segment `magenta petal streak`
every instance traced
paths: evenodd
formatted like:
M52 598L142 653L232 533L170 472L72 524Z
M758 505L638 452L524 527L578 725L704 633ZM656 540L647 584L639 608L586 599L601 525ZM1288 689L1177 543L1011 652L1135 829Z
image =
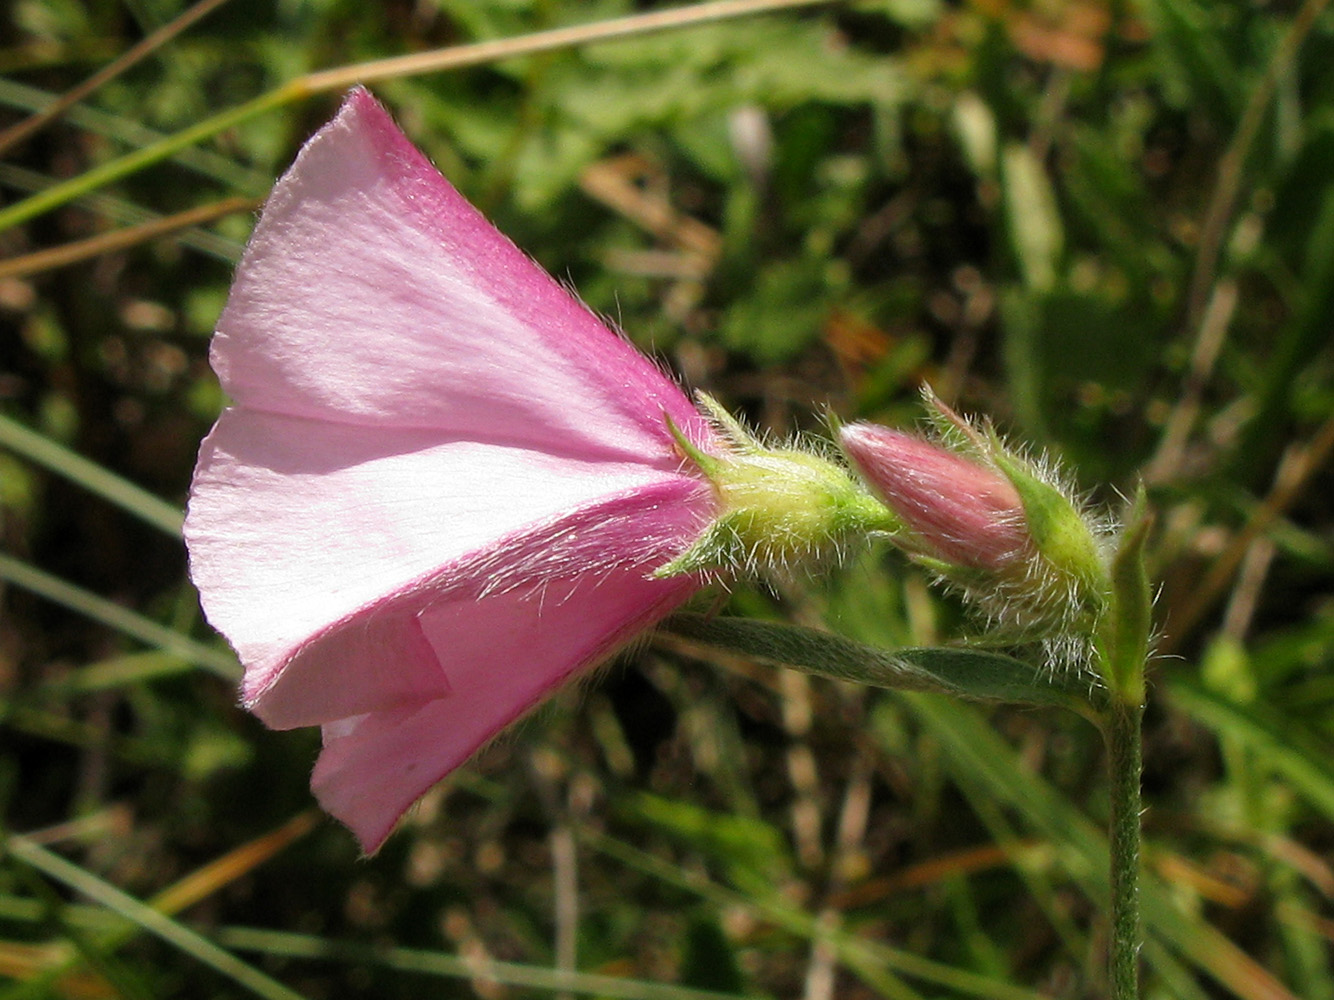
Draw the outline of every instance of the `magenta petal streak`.
M368 93L357 89L277 184L250 241L214 338L211 361L233 402L201 447L185 528L192 573L210 622L229 639L245 666L242 702L274 728L321 724L325 743L312 782L320 801L374 851L414 799L567 677L594 664L687 599L698 584L691 579L651 580L647 575L685 549L714 516L709 485L681 467L664 415L704 448L713 440L708 426L675 383L602 323L483 219L412 146Z

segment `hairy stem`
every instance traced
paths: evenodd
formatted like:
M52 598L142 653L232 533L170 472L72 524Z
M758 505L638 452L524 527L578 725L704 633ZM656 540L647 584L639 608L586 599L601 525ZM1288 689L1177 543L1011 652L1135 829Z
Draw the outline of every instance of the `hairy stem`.
M1140 946L1139 885L1141 818L1142 706L1116 700L1110 709L1106 729L1111 787L1110 843L1111 931L1109 954L1110 997L1114 1000L1137 1000L1139 995L1138 964Z

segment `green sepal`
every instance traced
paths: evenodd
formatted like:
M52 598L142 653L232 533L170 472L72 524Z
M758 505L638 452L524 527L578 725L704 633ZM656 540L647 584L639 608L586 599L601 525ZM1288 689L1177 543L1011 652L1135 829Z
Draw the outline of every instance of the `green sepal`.
M743 534L744 512L735 511L723 514L710 524L696 540L682 553L650 574L652 579L663 579L680 575L704 573L743 567L749 556Z
M1086 714L1098 692L1086 676L1045 670L1013 657L984 650L964 648L908 648L889 651L807 627L743 618L715 618L696 613L680 613L666 620L661 629L668 634L775 665L794 668L813 675L897 690L930 692L977 700L1042 705L1056 705Z
M991 455L988 443L975 427L937 397L929 384L922 384L922 396L927 418L942 446L951 451L983 457Z
M1144 670L1149 651L1152 628L1152 593L1145 562L1145 549L1152 521L1142 483L1136 493L1127 522L1112 563L1108 609L1100 628L1099 644L1107 685L1118 700L1130 706L1142 706L1145 700Z
M757 453L764 450L762 443L720 403L712 396L701 391L695 391L696 399L714 423L724 434L732 445L741 453Z
M989 457L1015 488L1023 505L1027 528L1035 546L1048 563L1058 570L1080 581L1090 593L1084 596L1100 595L1106 588L1106 572L1097 543L1078 509L1060 490L1035 475L1026 463L1009 454L998 440L993 440Z
M706 452L691 441L666 413L665 423L681 455L696 467L713 487L720 512L686 550L652 573L653 578L702 573L747 574L776 570L783 571L836 549L847 540L876 533L893 533L903 527L897 516L871 494L839 464L816 453L793 447L768 447L752 435L712 397L699 392L698 399L725 441L715 454Z
M986 570L961 565L930 555L919 553L910 553L909 557L913 562L934 574L943 580L963 590L970 590L993 586L995 582L993 574Z
M688 439L676 424L669 414L664 412L663 416L670 433L682 454L697 466L706 476L710 476L718 470L719 460L703 451L696 446Z

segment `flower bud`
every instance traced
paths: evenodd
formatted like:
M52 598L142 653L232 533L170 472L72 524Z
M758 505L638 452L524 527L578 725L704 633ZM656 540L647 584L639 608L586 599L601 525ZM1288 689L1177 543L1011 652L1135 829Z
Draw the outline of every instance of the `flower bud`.
M912 530L930 555L959 566L999 573L1014 565L1025 554L1029 541L1022 499L1013 484L1001 473L917 436L868 423L856 423L840 429L843 448L873 487Z
M984 614L996 637L1012 642L1040 642L1053 669L1091 664L1096 652L1094 638L1106 616L1110 594L1106 526L1089 514L1045 462L1036 462L1008 449L990 428L975 428L927 392L926 397L941 443L871 424L854 424L840 430L843 448L864 476L909 529L894 541Z

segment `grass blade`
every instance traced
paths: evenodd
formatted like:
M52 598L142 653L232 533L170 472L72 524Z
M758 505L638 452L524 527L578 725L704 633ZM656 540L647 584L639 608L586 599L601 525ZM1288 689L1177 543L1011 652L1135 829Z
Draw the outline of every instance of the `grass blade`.
M70 480L173 537L180 537L183 521L183 513L174 506L94 462L7 417L0 415L0 444L57 474Z
M10 854L46 875L117 913L226 976L266 1000L303 1000L300 995L174 920L80 867L21 836L10 835L5 846Z
M179 656L229 681L239 680L241 670L235 659L227 653L196 641L131 610L42 571L10 556L0 553L0 578L62 605L143 642Z

